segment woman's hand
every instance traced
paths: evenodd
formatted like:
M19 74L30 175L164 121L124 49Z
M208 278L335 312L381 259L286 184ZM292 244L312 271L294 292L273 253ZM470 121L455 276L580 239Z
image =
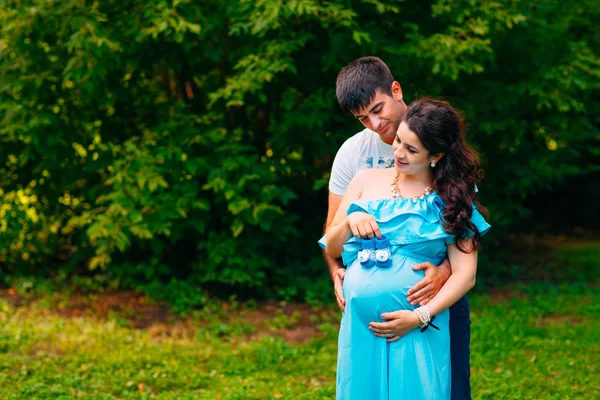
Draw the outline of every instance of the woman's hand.
M346 221L353 235L358 238L367 238L371 239L376 236L380 239L382 236L379 227L374 217L368 213L362 212L354 212L346 217Z
M409 332L421 325L421 322L415 312L407 310L398 311L382 314L382 318L388 322L371 322L369 325L369 329L373 331L377 337L387 338L387 342L392 342L396 341Z

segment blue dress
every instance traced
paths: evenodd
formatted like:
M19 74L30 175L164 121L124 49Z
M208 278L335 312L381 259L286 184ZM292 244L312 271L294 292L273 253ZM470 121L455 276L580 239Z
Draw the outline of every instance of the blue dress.
M447 255L446 246L454 242L454 237L443 230L441 216L445 205L437 193L433 192L422 199L357 200L350 205L347 214L357 211L365 212L374 216L383 235L390 239L392 262L391 267L363 267L357 259L357 254L361 249L361 239L352 236L344 246L342 257L347 269L343 285L343 293L346 300L346 307L341 322L338 343L338 354L336 396L338 400L384 400L450 399L451 388L449 314L448 309L436 316L435 322L440 331L429 328L423 334L417 328L391 344L384 338L377 337L368 328L370 322L383 322L382 313L415 308L407 302L407 291L425 276L423 271L413 271L412 266L426 261L438 265ZM483 235L490 227L475 207L471 220ZM324 236L318 243L325 248Z

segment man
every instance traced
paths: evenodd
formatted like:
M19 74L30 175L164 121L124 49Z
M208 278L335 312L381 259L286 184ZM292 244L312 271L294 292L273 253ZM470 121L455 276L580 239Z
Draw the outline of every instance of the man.
M364 57L356 60L342 69L337 77L336 92L339 104L344 111L353 114L366 128L344 142L337 154L333 164L329 185L329 201L327 218L325 229L328 229L338 209L344 194L350 182L357 172L366 168L387 168L392 166L394 161L392 146L398 127L407 110L399 83L395 81L387 65L378 57ZM470 373L469 360L470 324L468 300L465 296L450 308L451 361L452 375L452 399L461 400L470 399ZM426 263L415 265L412 269L424 271L425 277L408 291L408 301L413 305L419 304L424 305L437 293L452 273L447 259L439 267ZM331 258L324 251L324 255L334 284L334 290L338 305L344 312L345 302L342 291L345 270L339 261ZM392 319L388 324L395 324Z

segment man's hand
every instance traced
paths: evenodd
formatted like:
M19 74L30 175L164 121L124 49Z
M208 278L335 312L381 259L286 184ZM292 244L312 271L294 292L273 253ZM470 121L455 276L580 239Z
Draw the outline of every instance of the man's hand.
M415 312L407 310L398 311L382 314L382 318L388 322L371 322L369 325L369 329L374 332L375 336L387 338L387 342L393 342L399 339L407 333L420 326L421 322Z
M407 291L408 295L407 300L413 306L417 304L422 306L426 304L434 297L449 278L451 274L451 270L449 262L446 258L439 267L427 262L414 265L412 270L424 270L425 277Z
M343 287L343 281L345 277L345 272L346 272L345 268L338 268L335 272L333 276L334 285L334 289L337 303L340 309L344 312L345 310L345 300L343 296L342 285Z

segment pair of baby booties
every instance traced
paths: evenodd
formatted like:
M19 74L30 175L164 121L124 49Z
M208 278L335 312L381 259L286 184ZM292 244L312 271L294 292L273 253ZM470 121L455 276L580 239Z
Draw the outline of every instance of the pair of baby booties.
M361 265L368 268L375 266L384 268L391 266L392 262L390 247L390 240L383 235L382 238L362 239L362 250L358 251L357 257Z

